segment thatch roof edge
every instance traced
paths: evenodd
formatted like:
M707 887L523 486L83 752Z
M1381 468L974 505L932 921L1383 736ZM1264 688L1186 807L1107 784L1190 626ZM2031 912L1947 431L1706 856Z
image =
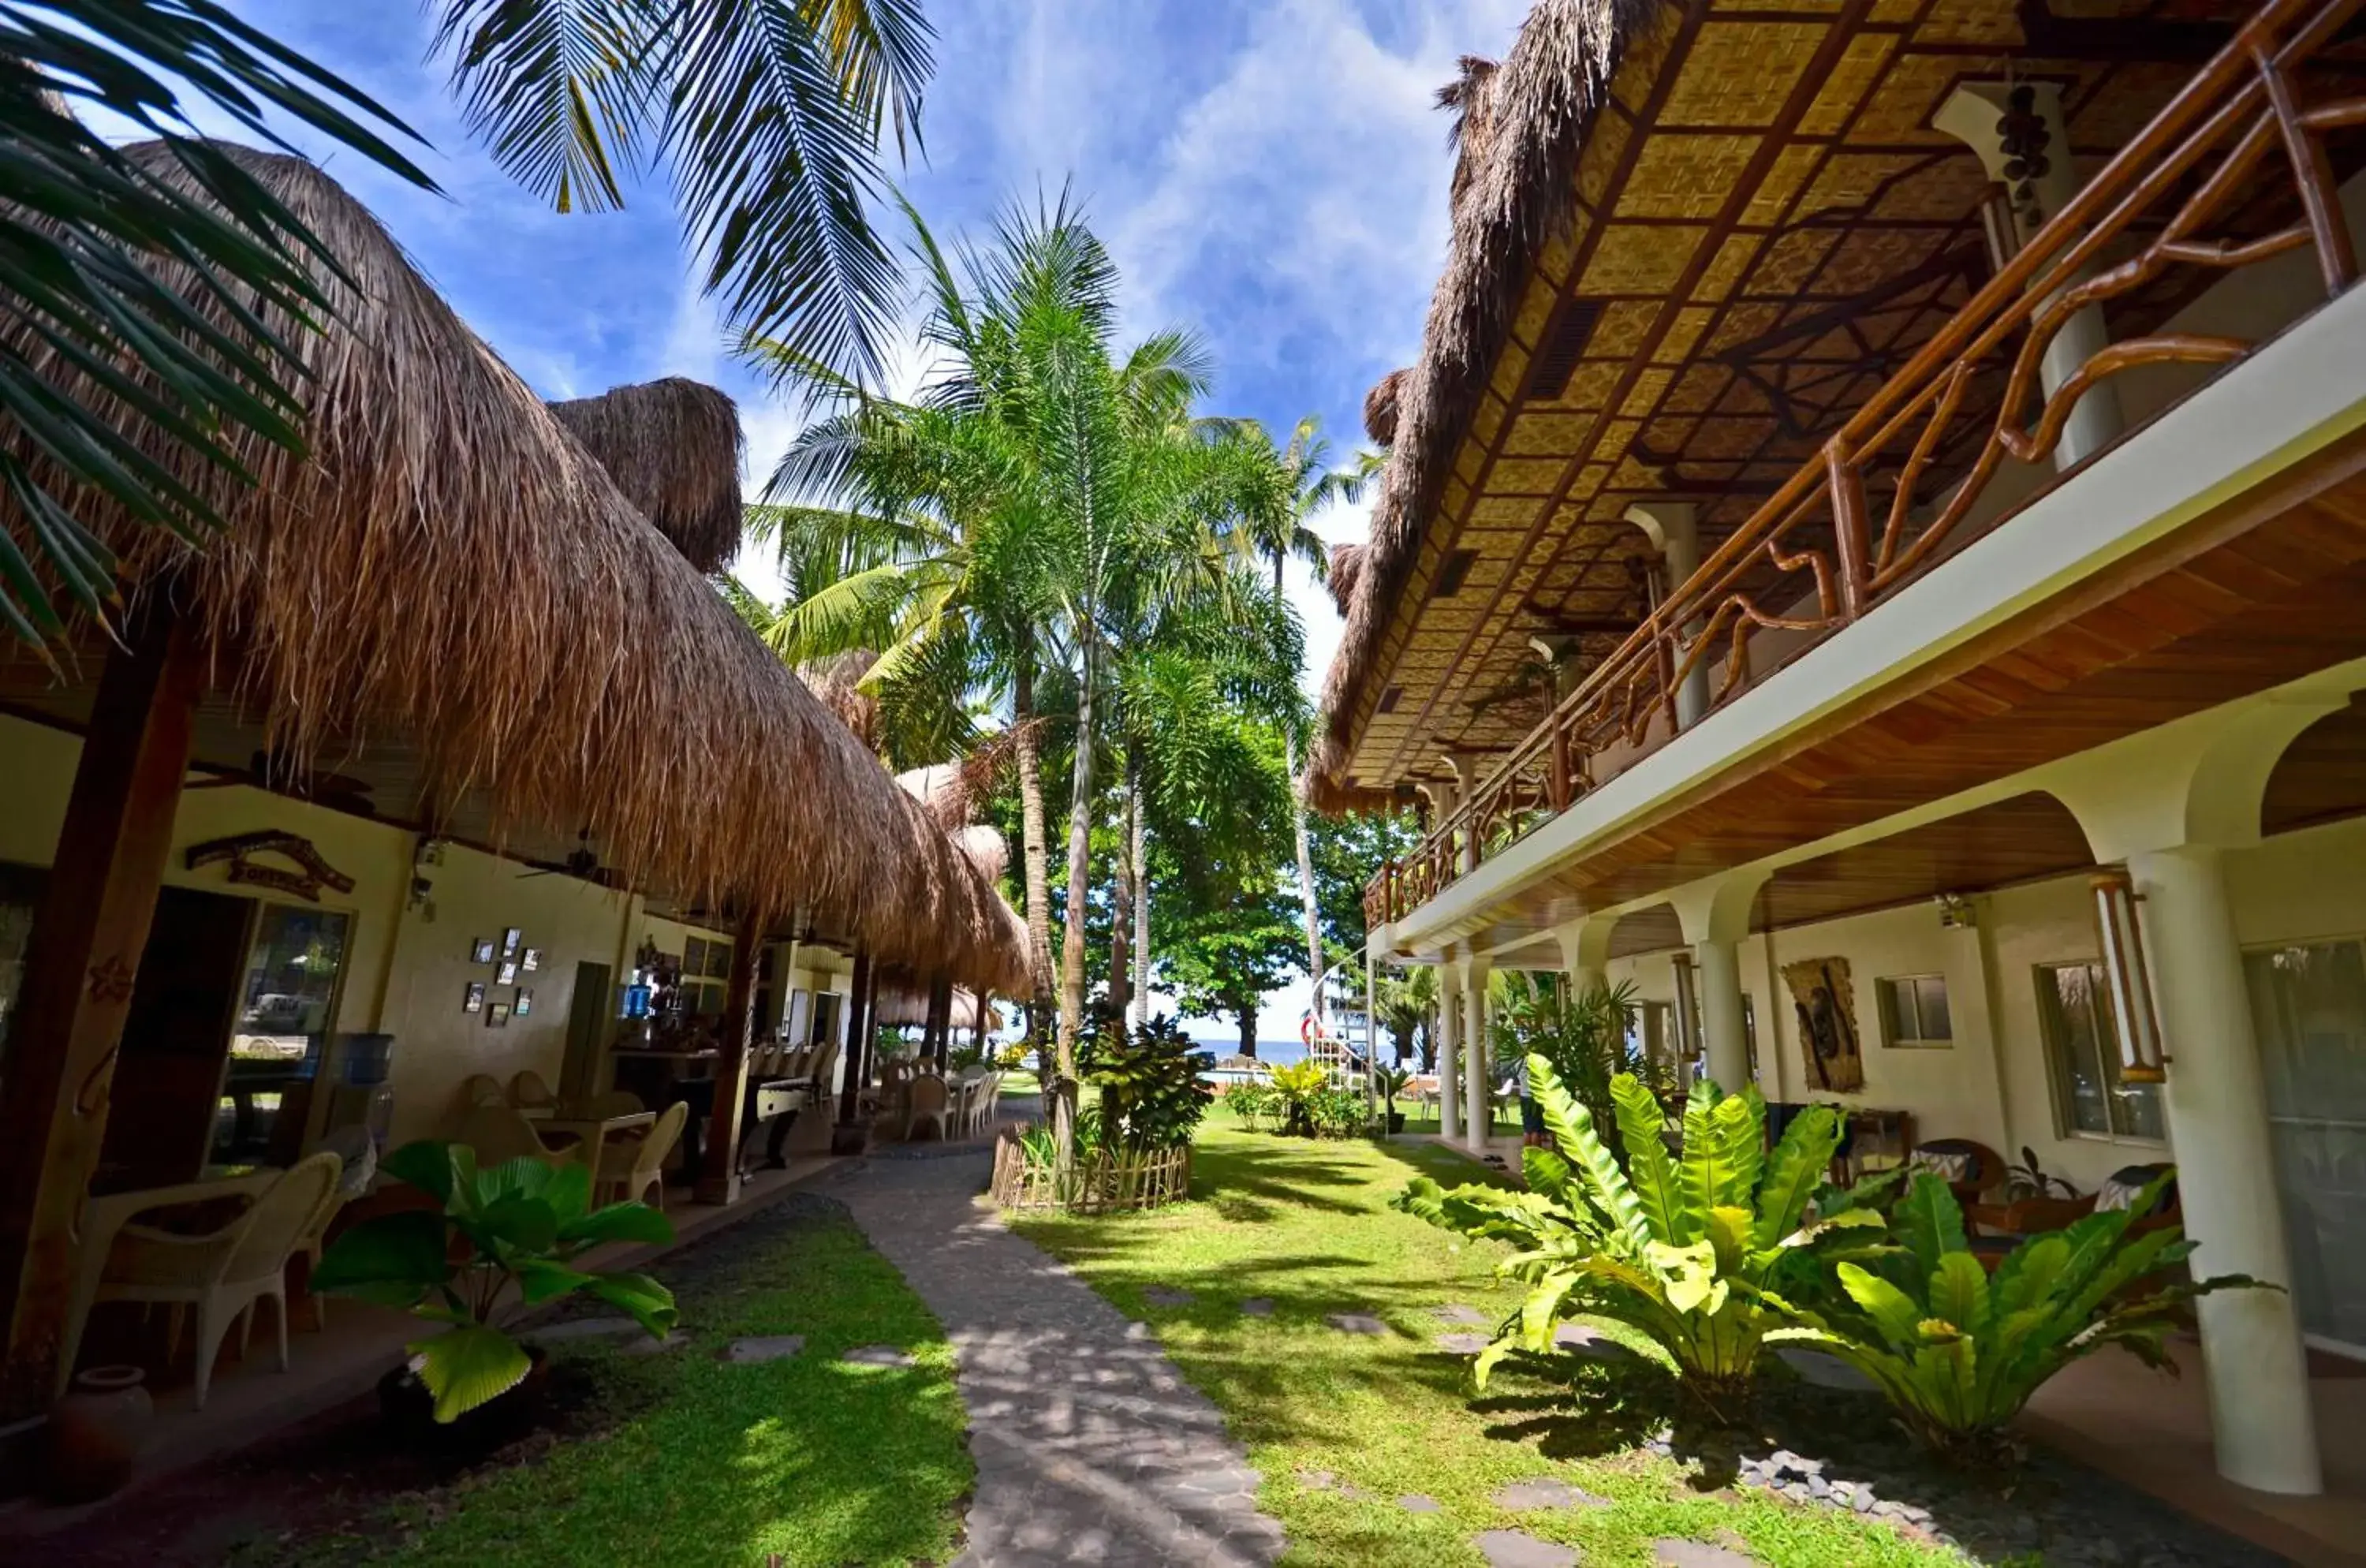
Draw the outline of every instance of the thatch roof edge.
M718 571L736 554L741 533L742 503L739 479L745 442L735 403L719 389L685 378L675 377L618 387L593 397L551 402L548 409L600 463L622 493L702 574Z
M1461 113L1464 131L1448 260L1426 319L1423 352L1398 391L1393 447L1372 517L1369 549L1344 634L1324 685L1322 730L1312 761L1309 797L1322 810L1346 809L1355 795L1344 780L1396 606L1414 569L1457 452L1509 334L1536 251L1572 221L1575 201L1572 175L1583 136L1629 39L1673 13L1662 0L1539 0L1498 70L1466 69L1450 105Z

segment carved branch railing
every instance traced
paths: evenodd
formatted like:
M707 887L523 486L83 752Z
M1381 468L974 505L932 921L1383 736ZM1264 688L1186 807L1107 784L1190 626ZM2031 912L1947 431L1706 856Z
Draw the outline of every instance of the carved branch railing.
M2169 362L2225 367L2255 346L2246 339L2165 331L2108 344L2048 392L2039 378L2047 350L2078 312L2124 297L2178 267L2225 273L2313 246L2327 299L2347 290L2359 270L2323 137L2366 123L2366 97L2304 106L2296 69L2328 45L2365 0L2270 0L2193 79L1784 485L1557 706L1404 860L1385 864L1365 890L1368 920L1395 921L1590 790L1592 759L1616 744L1638 749L1678 728L1676 694L1695 670L1711 669L1711 706L1731 699L1750 672L1751 637L1770 627L1818 637L1848 626L1905 584L1958 534L2006 458L2031 466L2051 458L2081 396L2130 368ZM2301 220L2270 234L2240 240L2209 237L2227 209L2253 199L2263 179L2282 179L2297 197ZM1951 493L1925 493L1935 457L1978 434L1978 449ZM1973 379L2003 370L2001 398L1985 433L1963 415ZM2132 258L2101 267L2101 255L2123 237L2142 242Z

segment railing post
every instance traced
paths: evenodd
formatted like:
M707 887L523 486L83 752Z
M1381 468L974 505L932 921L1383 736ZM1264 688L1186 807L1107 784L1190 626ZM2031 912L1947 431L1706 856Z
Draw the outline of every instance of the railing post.
M1570 803L1571 749L1567 727L1557 714L1549 721L1553 725L1548 767L1548 798L1554 813L1558 814L1566 810Z
M2249 48L2289 157L2304 210L2312 233L2328 298L2343 292L2358 276L2354 249L2338 197L2332 169L2323 145L2304 123L2289 82L2264 39L2254 39Z
M1828 489L1831 501L1839 567L1842 617L1845 623L1858 619L1866 608L1870 592L1869 535L1863 479L1837 435L1824 448Z

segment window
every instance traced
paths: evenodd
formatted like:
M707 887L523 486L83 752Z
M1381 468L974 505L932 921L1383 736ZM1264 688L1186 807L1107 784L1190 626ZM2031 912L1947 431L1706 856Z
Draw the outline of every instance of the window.
M1892 1048L1946 1048L1952 1045L1952 1031L1945 981L1941 976L1920 976L1879 979L1876 984L1884 1043Z
M2123 1084L2108 987L2100 964L2082 963L2040 967L2037 973L2038 999L2058 1120L2065 1134L2166 1141L2159 1085Z

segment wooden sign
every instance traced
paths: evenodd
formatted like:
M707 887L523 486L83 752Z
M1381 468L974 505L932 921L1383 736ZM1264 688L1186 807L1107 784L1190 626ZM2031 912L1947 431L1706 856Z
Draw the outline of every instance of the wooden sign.
M223 838L190 846L185 853L185 863L190 870L227 860L229 882L268 887L317 902L324 886L347 894L355 886L354 879L330 865L307 838L281 830L265 830ZM296 869L254 863L250 856L273 853L294 863Z

